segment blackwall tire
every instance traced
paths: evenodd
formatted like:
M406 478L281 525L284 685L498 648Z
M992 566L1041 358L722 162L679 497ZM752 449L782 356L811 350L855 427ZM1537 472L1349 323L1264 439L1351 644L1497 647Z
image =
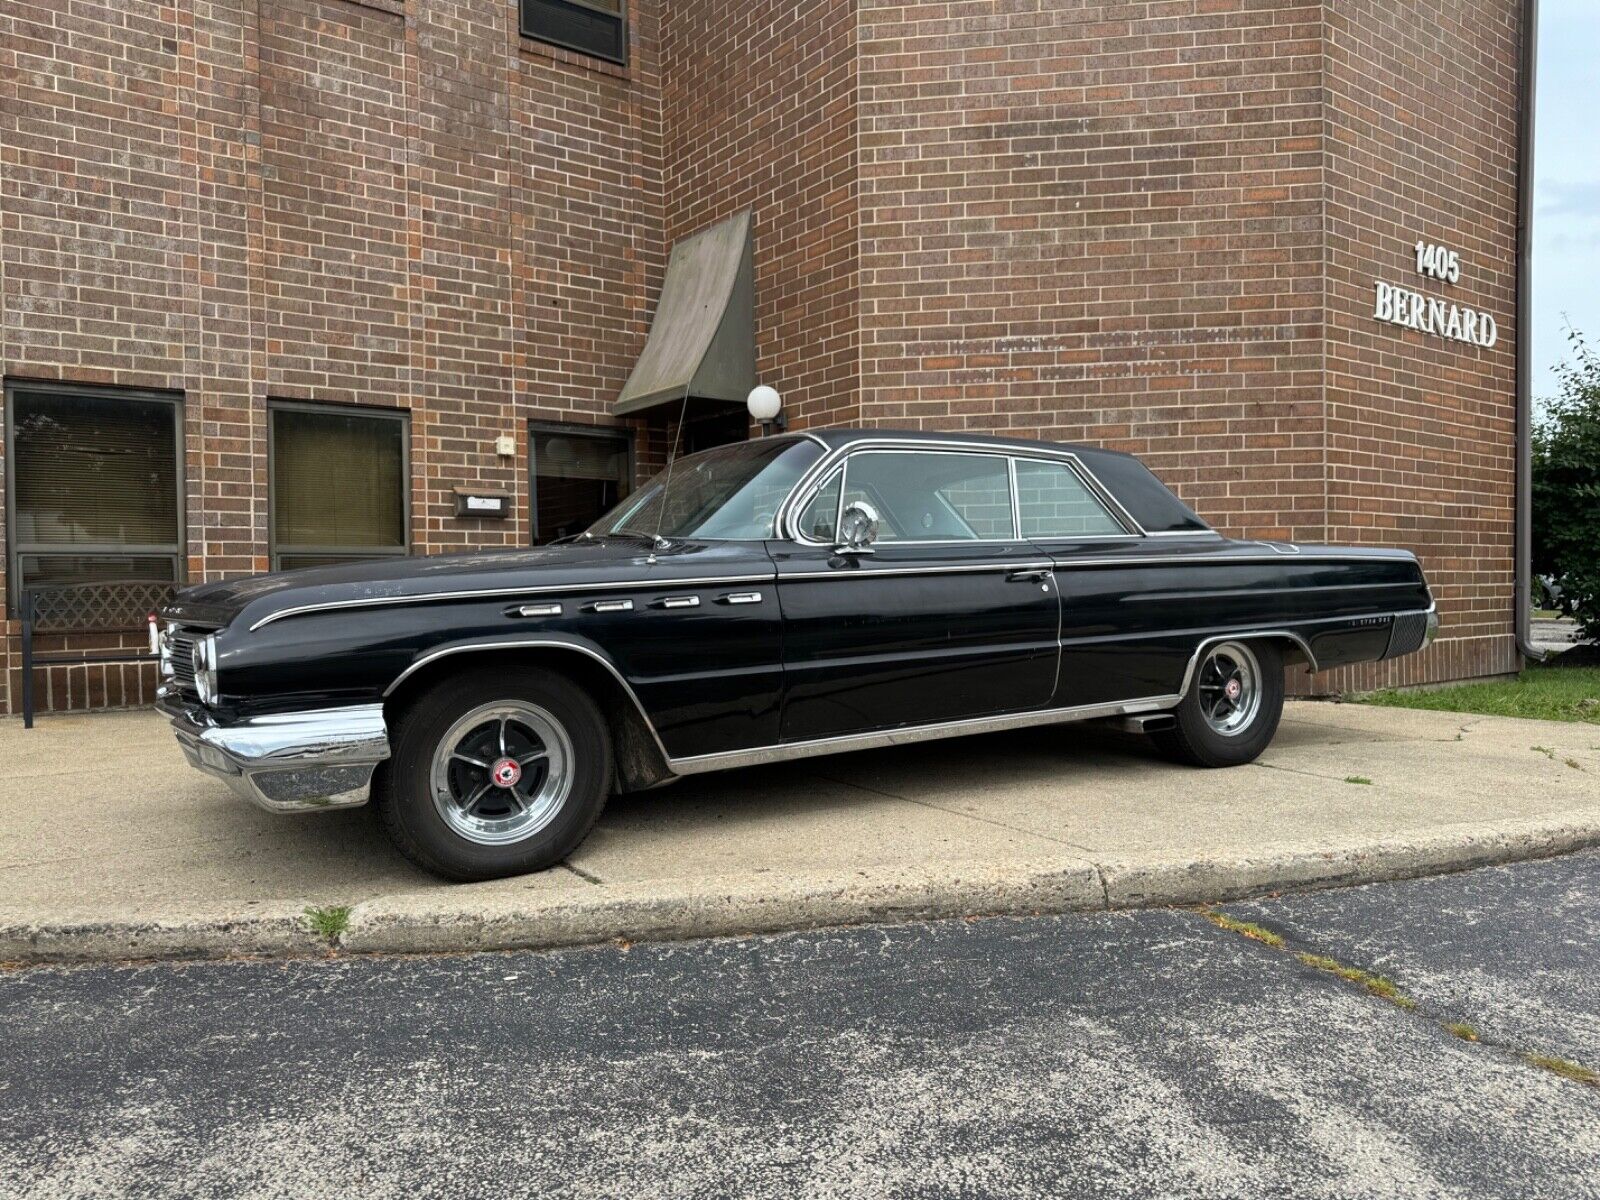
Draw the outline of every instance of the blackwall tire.
M1270 743L1281 719L1284 696L1284 669L1281 650L1271 642L1239 640L1211 644L1201 654L1187 694L1174 713L1175 727L1151 733L1153 742L1169 759L1202 767L1233 767L1254 761ZM1237 697L1230 698L1229 680L1242 681Z
M455 881L488 880L540 870L562 861L583 841L601 814L609 792L611 753L609 730L596 704L582 689L562 676L483 671L452 677L425 693L400 713L391 730L392 755L375 780L375 803L386 831L403 855L427 871Z

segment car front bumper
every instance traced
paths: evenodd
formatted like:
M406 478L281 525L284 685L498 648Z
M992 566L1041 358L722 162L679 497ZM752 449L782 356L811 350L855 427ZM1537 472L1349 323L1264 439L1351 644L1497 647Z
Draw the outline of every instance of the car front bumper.
M157 706L168 717L186 758L192 766L225 781L239 794L270 813L293 813L359 806L368 802L373 771L391 753L381 704L266 715L223 726L206 708L178 697L163 696Z

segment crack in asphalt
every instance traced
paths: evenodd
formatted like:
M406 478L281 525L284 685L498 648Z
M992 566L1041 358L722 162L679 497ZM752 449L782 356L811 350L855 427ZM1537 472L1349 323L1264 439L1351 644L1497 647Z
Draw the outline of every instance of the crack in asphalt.
M1459 1041L1496 1052L1523 1065L1542 1070L1587 1087L1600 1088L1600 1075L1584 1064L1513 1043L1504 1038L1484 1036L1475 1022L1455 1020L1436 1012L1433 1005L1399 989L1392 980L1369 968L1352 966L1313 943L1298 939L1264 921L1244 921L1215 906L1182 910L1205 921L1224 932L1255 942L1278 957L1358 987L1396 1011L1427 1022Z

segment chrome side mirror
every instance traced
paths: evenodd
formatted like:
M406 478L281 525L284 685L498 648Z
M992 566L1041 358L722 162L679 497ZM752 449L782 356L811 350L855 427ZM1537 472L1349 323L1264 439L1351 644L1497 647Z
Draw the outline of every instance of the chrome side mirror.
M839 521L834 552L840 555L857 555L874 553L870 546L878 536L880 520L874 508L865 501L857 500L845 507Z

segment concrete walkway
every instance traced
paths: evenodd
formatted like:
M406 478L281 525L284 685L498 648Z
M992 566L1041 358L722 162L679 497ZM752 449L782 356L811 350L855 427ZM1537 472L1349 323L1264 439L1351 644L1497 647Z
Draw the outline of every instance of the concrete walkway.
M516 879L470 886L444 884L413 869L390 848L367 809L291 818L261 814L185 765L159 717L147 712L44 717L34 731L0 723L0 961L327 952L305 918L307 907L351 909L337 945L352 951L456 950L739 933L896 918L1189 903L1295 888L1413 875L1600 845L1600 727L1306 702L1292 703L1275 744L1256 766L1208 772L1165 764L1138 739L1091 726L1028 730L700 777L651 793L614 799L595 832L567 866Z

